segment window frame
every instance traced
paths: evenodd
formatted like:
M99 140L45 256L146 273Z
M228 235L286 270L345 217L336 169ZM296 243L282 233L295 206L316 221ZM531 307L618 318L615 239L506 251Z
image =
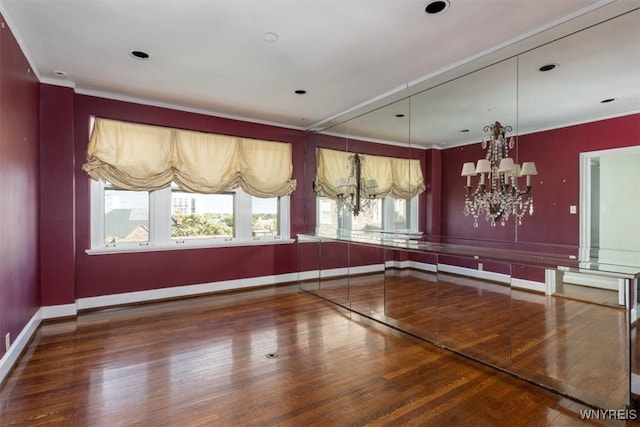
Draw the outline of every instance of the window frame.
M290 196L279 196L278 207L279 236L252 236L252 211L251 206L252 196L239 188L229 191L234 193L234 237L207 238L195 239L191 238L177 239L171 237L171 186L159 190L149 191L149 242L124 242L109 244L104 243L104 229L105 225L104 202L106 183L102 180L97 181L90 178L90 247L85 252L90 255L95 254L172 250L234 246L280 244L294 242L290 237Z

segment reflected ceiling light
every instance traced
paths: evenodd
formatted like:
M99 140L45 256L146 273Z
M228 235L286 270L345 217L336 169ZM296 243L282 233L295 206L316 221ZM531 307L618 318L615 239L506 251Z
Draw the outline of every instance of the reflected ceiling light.
M509 150L514 147L514 141L512 136L507 142L506 133L513 131L511 126L502 126L497 120L494 124L484 127L485 134L483 135L482 148L487 150L485 159L478 160L475 166L473 162L463 163L461 175L467 177L466 184L465 203L463 212L466 217L471 214L474 219L473 227L478 227L478 217L484 214L487 221L494 227L498 221L503 227L512 215L516 217L519 226L527 210L531 216L533 212L533 199L530 193L531 187L531 175L537 175L537 170L534 162L524 162L522 166L515 164L513 158L509 157ZM479 174L480 178L477 187L473 191L470 178ZM526 187L521 190L518 186L517 178L526 176Z
M358 216L361 212L370 210L372 206L372 200L376 198L375 190L378 186L377 180L371 179L365 181L362 177L362 164L365 160L365 156L355 153L348 157L349 165L349 176L345 178L338 178L335 183L337 196L336 201L338 210L344 209L352 212L354 216Z
M551 64L547 64L540 67L539 70L541 72L547 72L552 70L559 66L558 65L558 64L553 63Z
M440 13L447 9L449 5L449 1L431 1L425 8L425 12L428 14L435 14Z
M147 52L139 50L134 50L130 52L130 55L136 59L145 60L149 59L151 57L150 56Z
M266 32L264 33L263 34L263 39L266 43L267 42L273 43L278 41L279 40L279 36L276 33L272 32Z

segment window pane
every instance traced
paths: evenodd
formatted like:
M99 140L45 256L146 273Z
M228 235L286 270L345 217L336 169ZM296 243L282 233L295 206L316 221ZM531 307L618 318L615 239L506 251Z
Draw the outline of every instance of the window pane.
M104 197L104 243L108 244L130 242L149 242L149 193L140 191L118 190L112 188L109 184L105 184Z
M330 229L337 230L338 226L338 216L336 204L334 200L324 197L317 197L318 208L317 215L318 215L317 222L319 228L325 228Z
M352 223L352 231L378 231L382 230L382 207L383 203L382 199L370 200L370 205L362 210L358 216L353 216Z
M392 199L394 204L394 215L395 231L405 231L410 228L409 223L409 207L410 205L407 200L403 199Z
M224 237L234 237L234 195L226 193L222 194L204 194L183 192L172 183L171 206L171 237L179 239L190 239Z
M278 214L279 198L259 198L252 195L251 207L252 205L252 215L251 219L252 227L252 236L256 237L275 236L279 235L279 216Z

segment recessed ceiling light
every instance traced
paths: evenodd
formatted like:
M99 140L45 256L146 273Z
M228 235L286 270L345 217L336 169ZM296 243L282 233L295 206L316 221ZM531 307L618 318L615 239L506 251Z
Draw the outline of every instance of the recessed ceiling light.
M604 99L599 102L603 103L609 103L614 101L618 99L616 98L606 98L608 99Z
M263 39L265 42L269 42L273 43L278 41L279 40L279 36L276 33L272 32L266 32L264 33L263 34Z
M433 1L426 6L424 11L428 14L435 14L440 13L447 9L449 5L449 1L443 1L439 0L441 1Z
M301 95L308 93L306 92L308 91L301 89L297 89L299 90L295 90L295 93Z
M396 118L401 118L405 117L405 114L401 113L398 113L396 114L395 115Z
M464 129L460 130L460 132L465 133L471 131L468 129Z
M134 50L130 52L130 55L136 59L145 60L150 58L150 56L147 52L139 50Z
M551 64L547 64L540 67L539 70L541 72L545 72L550 71L558 67L558 64L553 63Z
M68 74L66 72L59 70L53 70L53 74L58 77L64 78L68 77Z

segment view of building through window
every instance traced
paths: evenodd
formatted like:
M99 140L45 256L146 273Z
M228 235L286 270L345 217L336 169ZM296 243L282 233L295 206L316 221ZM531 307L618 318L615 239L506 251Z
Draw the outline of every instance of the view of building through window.
M109 244L125 242L149 242L149 193L140 191L118 190L109 187L105 187L104 196L104 243Z
M208 194L191 193L181 190L176 184L172 184L171 189L170 215L171 219L170 236L174 240L236 237L235 222L238 218L235 212L236 200L236 193ZM149 192L123 190L115 189L107 183L104 190L104 244L125 243L139 243L150 242L150 215ZM251 237L273 237L279 235L279 199L251 197Z
M212 194L200 194L181 191L174 183L171 194L171 238L188 239L197 238L234 237L234 193Z
M251 204L252 208L252 214L251 218L252 228L252 237L279 236L279 212L278 210L279 202L278 198L260 198L253 196Z

